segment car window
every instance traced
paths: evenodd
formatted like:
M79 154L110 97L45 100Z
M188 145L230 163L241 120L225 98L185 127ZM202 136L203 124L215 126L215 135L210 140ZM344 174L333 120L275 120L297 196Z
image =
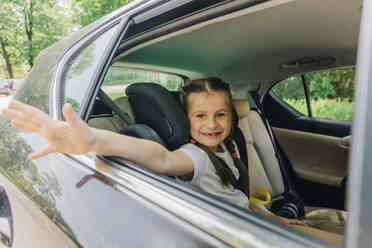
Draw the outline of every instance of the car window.
M306 99L304 90L302 80L300 76L295 76L286 79L275 85L272 89L273 92L284 100L287 104L295 109L304 115L308 115L308 110L306 104Z
M277 83L272 89L272 91L291 107L295 109L302 114L311 117L338 120L345 120L350 121L352 120L354 105L354 88L355 68L346 68L344 69L340 69L309 73L302 75L291 77ZM306 92L310 98L308 103L306 99Z
M96 74L97 69L101 63L100 62L106 50L105 47L107 47L110 40L115 33L118 27L118 25L110 29L96 39L80 52L73 60L67 70L64 76L63 82L65 87L64 90L64 97L63 102L67 102L71 104L76 112L80 113L81 109L81 105L84 99L88 93L88 89L92 82Z
M145 82L157 83L168 89L170 91L178 91L181 87L184 81L182 77L177 75L166 73L146 70L136 69L121 67L111 67L108 71L104 80L102 88L105 93L113 100L117 98L125 95L125 88L132 83Z

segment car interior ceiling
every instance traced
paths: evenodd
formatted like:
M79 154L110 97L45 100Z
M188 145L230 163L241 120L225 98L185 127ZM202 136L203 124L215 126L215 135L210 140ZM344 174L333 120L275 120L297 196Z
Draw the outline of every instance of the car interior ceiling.
M236 16L232 15L231 19L216 22L206 25L198 25L187 28L177 35L169 34L138 48L134 48L124 52L113 61L116 66L143 68L171 72L193 78L215 75L221 75L228 82L232 84L244 83L248 89L256 90L260 81L269 83L287 76L307 71L315 71L330 68L351 66L355 64L362 1L341 1L337 0L324 2L319 0L314 1L299 0L288 2L279 6L259 10L256 12L244 14L244 10ZM305 65L301 68L284 68L284 64L290 64L300 62ZM334 61L323 65L321 61L328 58ZM336 7L343 4L342 8Z

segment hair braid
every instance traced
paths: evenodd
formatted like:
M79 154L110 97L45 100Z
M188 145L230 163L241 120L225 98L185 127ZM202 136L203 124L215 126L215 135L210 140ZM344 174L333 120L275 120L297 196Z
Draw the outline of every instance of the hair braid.
M249 182L248 171L242 160L238 157L232 156L233 161L235 166L238 170L240 175L239 179L237 183L238 188L242 190L244 194L246 194L249 199ZM231 134L225 139L225 145L230 154L232 154L236 153L235 148Z
M225 186L230 185L228 184L234 185L238 182L237 181L234 175L230 169L226 168L224 164L219 160L213 152L212 152L206 147L198 142L194 145L196 145L200 148L205 151L212 163L216 171L222 182Z

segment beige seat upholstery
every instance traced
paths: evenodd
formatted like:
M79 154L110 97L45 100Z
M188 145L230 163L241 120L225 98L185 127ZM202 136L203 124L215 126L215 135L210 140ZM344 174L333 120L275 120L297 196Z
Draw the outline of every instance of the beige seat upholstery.
M284 191L284 184L279 165L275 156L275 152L270 139L258 113L255 111L250 111L249 103L245 100L239 99L234 99L234 105L239 118L239 126L245 136L249 166L250 184L250 192L254 193L259 188L263 188L269 191L273 199L274 198L280 196Z
M285 192L283 179L280 168L271 140L264 123L259 113L255 111L251 111L249 104L246 100L238 99L234 99L234 105L239 118L239 126L245 137L246 142L249 167L250 191L251 192L255 193L257 188L263 188L269 191L273 199L278 197ZM317 208L317 209L305 207L306 216L305 217L304 222L313 227L334 233L343 234L344 230L344 221L346 217L346 212L332 209Z
M117 132L127 126L128 124L118 116L114 115L116 116L110 117L105 117L93 118L88 121L89 126L110 131ZM125 97L120 97L114 100L114 101L124 112L128 114L130 118L134 121L135 120L134 115L130 106L128 99L128 97L124 96Z

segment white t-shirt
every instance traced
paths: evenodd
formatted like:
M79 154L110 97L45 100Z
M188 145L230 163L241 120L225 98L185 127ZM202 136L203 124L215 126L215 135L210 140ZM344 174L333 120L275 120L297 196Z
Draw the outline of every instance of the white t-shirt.
M179 148L179 150L185 153L192 159L194 166L193 177L191 181L182 181L185 185L190 184L199 188L205 192L223 199L227 201L247 209L249 209L249 201L247 196L241 191L236 189L231 185L226 186L222 184L221 180L216 171L211 161L206 153L202 149L191 143L187 143ZM226 164L232 171L237 180L239 179L239 173L238 169L234 165L233 160L230 154L224 144L221 144L222 149L223 147L224 152L216 152L215 155L224 160ZM236 149L236 150L238 154L238 150Z

